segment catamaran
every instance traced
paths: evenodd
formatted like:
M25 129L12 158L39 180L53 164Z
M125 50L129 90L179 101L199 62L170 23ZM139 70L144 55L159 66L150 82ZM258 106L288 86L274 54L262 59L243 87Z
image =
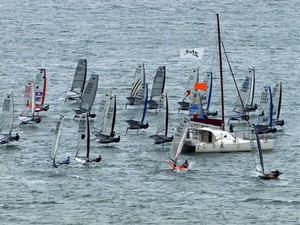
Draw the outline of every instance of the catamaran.
M129 97L127 97L128 103L127 102L125 108L127 108L127 105L137 105L137 103L140 103L143 98L144 100L144 93L145 95L144 87L145 89L146 80L144 64L140 64L136 69L135 74L135 81L132 85L132 87L131 92Z
M188 152L204 153L215 152L234 152L251 151L251 140L244 138L240 138L233 134L225 130L224 115L224 102L223 83L222 60L221 41L219 20L219 16L217 13L218 35L219 56L220 70L221 98L222 114L222 118L217 121L205 121L209 118L204 118L203 122L197 121L198 122L192 121L190 126L189 133L186 139L184 144L183 151ZM275 141L271 139L265 139L262 143L262 149L267 150L271 150Z
M258 132L255 125L253 125L256 143L256 146L253 142L252 153L255 159L256 171L259 172L259 176L260 178L269 180L272 179L279 179L279 175L283 174L277 170L275 171L271 171L271 172L266 174L265 172L264 165L263 154L260 140Z
M184 118L183 119L183 120L176 129L175 136L170 149L170 153L169 157L170 161L166 159L166 163L170 166L171 166L174 171L174 169L176 170L183 171L188 169L188 165L178 165L178 160L183 148L186 138L188 134L189 126L190 121L188 119Z
M92 133L96 136L99 141L99 143L106 143L119 142L120 140L120 136L116 137L115 136L115 131L114 131L116 119L116 95L112 95L110 91L109 93L106 94L106 98L101 101L99 111Z
M77 142L76 151L75 160L80 163L85 164L92 162L100 162L101 160L101 156L99 155L96 159L92 160L90 158L90 126L88 116L87 114L80 114L79 117L79 125Z
M80 114L85 113L90 117L93 118L97 115L94 114L91 114L91 110L95 99L98 87L98 82L99 76L97 75L92 75L89 80L85 88L83 95L82 100L80 104L79 108L75 108L74 110L76 114L75 118L76 117Z
M247 138L242 138L237 136L233 133L220 129L218 129L214 126L199 123L191 122L188 135L186 139L185 144L183 148L183 152L190 153L213 153L236 152L251 152L251 139ZM274 139L268 139L267 137L261 141L262 149L265 150L272 150L274 143ZM250 131L248 132L250 136Z
M149 136L155 140L154 144L162 144L168 142L172 142L173 138L173 136L168 137L168 126L169 116L168 99L167 94L162 94L160 100L158 104L157 125L157 131L155 135L153 135Z
M52 163L53 167L57 167L56 161L56 157L58 150L59 144L59 140L61 136L63 126L64 122L64 116L62 115L60 115L60 117L58 121L57 122L55 131L53 144L52 147L50 154L50 158L51 158L53 162Z
M143 89L145 93L144 94L144 98L142 99L136 99L135 102L136 106L137 104L137 108L135 108L132 110L132 114L130 119L125 121L129 124L127 125L129 125L126 130L126 134L129 129L132 130L147 129L149 126L149 124L144 122L147 110L148 88L148 84L145 84L145 86Z
M3 104L2 113L0 117L0 144L7 144L12 141L18 141L20 137L19 136L17 132L16 135L12 135L13 124L14 120L14 100L13 93L6 93L6 97L4 100Z
M165 66L160 66L157 70L153 83L152 87L151 94L150 98L148 102L148 108L151 109L157 109L158 107L158 102L161 97L161 96L164 91L166 75L166 70Z
M82 98L83 90L84 90L87 72L87 60L85 59L80 59L78 62L76 70L74 76L71 88L71 90L67 92L67 95L66 100L73 100L80 101Z
M20 125L31 124L40 123L41 121L41 117L36 114L35 108L36 110L35 104L36 106L35 97L35 86L34 81L28 81L25 86L24 98L25 102L25 108L18 117L21 121Z
M35 103L36 101L35 110L37 112L46 111L49 109L49 105L45 105L44 103L46 94L46 80L47 82L46 75L46 69L40 69L38 74L36 75L35 84Z

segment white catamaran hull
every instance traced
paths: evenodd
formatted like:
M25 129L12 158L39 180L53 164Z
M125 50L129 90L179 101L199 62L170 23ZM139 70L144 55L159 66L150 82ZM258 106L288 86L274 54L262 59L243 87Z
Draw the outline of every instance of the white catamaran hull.
M236 141L227 140L219 141L212 143L200 142L202 141L196 140L186 139L184 149L183 151L199 153L216 153L237 152L250 152L252 144L251 146L250 140L246 140L237 138ZM265 150L270 150L273 148L274 140L270 139L266 141L261 141L262 149Z
M223 130L210 127L196 127L201 124L193 123L189 130L189 133L187 137L183 148L183 152L208 153L236 152L250 152L253 147L253 139L247 139L238 137L227 131L223 131ZM271 150L273 147L274 139L261 139L262 150Z

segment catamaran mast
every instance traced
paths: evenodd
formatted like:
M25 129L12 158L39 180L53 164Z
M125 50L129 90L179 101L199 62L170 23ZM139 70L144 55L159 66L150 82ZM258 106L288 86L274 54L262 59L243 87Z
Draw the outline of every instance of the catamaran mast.
M221 96L222 112L222 129L225 130L224 115L224 103L223 86L223 81L222 64L222 55L221 50L222 52L221 45L221 40L220 29L219 14L215 14L217 15L217 21L218 37L219 54L219 58L220 74L221 90Z

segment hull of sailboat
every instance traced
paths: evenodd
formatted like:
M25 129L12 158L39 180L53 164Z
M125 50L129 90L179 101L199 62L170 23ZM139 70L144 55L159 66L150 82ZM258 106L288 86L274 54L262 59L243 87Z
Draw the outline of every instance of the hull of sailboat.
M179 110L189 110L190 103L188 102L181 101L183 102L178 102L179 106L180 106Z
M127 122L129 126L128 129L147 129L149 125L148 124L148 123L145 124L142 122L134 120L126 120L126 122Z
M196 116L194 116L191 120L191 121L200 123L205 124L211 125L213 126L220 127L224 124L223 123L221 119L214 119L206 117L202 117L200 118Z
M165 135L151 135L150 137L155 140L154 144L161 144L169 142L172 142L173 140L173 136L169 137Z
M248 152L252 150L253 146L253 140L238 137L227 131L223 131L222 129L217 129L215 128L197 124L193 122L190 127L188 135L185 141L183 149L184 152L207 153L211 153L234 152ZM261 138L261 144L262 150L270 150L273 149L274 139Z
M188 153L219 153L240 152L251 152L252 146L250 140L246 140L237 138L236 141L228 140L220 140L213 143L203 142L196 140L187 139L183 148L183 152ZM271 150L273 147L274 142L273 138L268 140L262 140L261 142L262 150Z
M157 109L159 104L158 101L153 100L149 100L148 103L148 109Z
M80 163L84 164L88 163L87 159L86 158L76 157L75 156L75 161L79 162Z

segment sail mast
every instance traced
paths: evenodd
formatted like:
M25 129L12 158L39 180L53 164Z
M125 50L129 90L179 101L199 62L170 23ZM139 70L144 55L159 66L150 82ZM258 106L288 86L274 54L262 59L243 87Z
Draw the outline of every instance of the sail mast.
M282 96L282 83L280 82L279 97L278 105L277 108L278 106L277 111L277 119L279 119L280 115L281 106Z
M42 74L43 86L42 99L41 103L43 106L44 103L46 91L46 69L41 69L42 71L41 70Z
M111 130L110 136L114 136L114 130L116 115L116 95L113 95L113 116Z
M168 98L166 93L165 95L165 100L166 106L165 111L166 109L165 114L165 135L167 138L168 130L168 116L169 112L168 103Z
M143 114L141 120L142 124L144 121L147 109L148 99L148 84L145 84L144 89L145 87L145 92L144 103Z
M219 55L219 60L220 74L221 90L221 96L222 112L222 130L225 130L224 115L224 103L223 86L223 79L222 62L222 55L221 50L222 52L221 45L221 38L220 29L219 14L215 14L217 15L217 23L218 35L218 39Z
M87 161L89 159L90 147L90 128L88 116L86 113L86 127L87 143L87 152L86 157Z

